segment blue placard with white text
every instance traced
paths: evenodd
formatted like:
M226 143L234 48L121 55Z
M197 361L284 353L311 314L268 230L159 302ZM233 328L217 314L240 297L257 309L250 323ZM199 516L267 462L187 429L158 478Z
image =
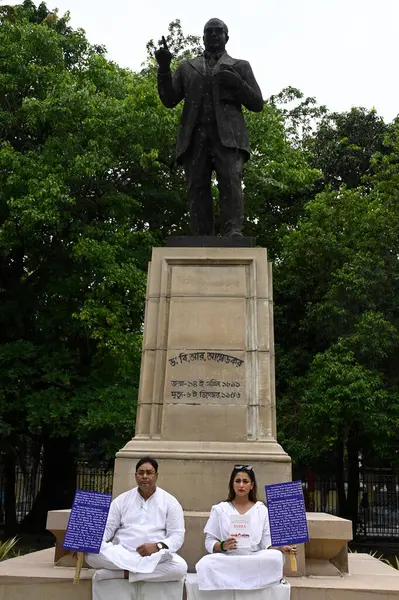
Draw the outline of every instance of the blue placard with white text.
M102 541L112 498L111 494L107 494L83 490L77 490L75 496L63 544L64 549L97 554L99 553Z
M309 542L309 538L306 515L305 505L301 480L269 485L265 486L272 545L277 546L295 544Z

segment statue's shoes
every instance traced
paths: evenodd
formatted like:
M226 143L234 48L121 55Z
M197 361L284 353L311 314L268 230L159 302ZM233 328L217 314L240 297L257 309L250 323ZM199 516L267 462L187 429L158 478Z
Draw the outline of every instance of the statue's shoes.
M232 230L231 232L227 233L225 237L240 237L240 238L244 237L242 233L241 232L236 230Z

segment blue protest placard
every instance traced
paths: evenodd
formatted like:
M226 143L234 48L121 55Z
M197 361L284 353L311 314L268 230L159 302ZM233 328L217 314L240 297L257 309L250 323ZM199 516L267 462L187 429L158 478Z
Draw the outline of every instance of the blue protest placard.
M265 486L272 545L276 546L289 545L308 542L309 538L306 515L305 505L301 481L289 482Z
M75 496L64 540L63 545L64 549L98 554L100 550L112 498L110 494L81 490L77 490Z

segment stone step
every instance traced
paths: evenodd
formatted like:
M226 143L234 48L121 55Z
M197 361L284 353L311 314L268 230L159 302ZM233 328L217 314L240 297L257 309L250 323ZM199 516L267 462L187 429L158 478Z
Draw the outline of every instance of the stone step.
M80 585L74 585L73 580L75 571L74 567L55 567L53 561L54 548L49 548L0 563L0 600L75 600L91 600L91 579L94 572L92 569L82 569ZM399 571L366 554L349 554L349 574L341 577L304 577L288 578L291 588L291 600L392 600L399 597Z

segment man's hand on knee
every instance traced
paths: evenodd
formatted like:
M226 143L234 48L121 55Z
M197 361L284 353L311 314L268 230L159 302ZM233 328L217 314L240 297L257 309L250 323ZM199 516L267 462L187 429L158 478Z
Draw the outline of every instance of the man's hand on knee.
M137 547L136 550L142 557L149 556L154 553L159 551L159 549L156 543L146 543Z

